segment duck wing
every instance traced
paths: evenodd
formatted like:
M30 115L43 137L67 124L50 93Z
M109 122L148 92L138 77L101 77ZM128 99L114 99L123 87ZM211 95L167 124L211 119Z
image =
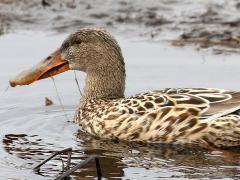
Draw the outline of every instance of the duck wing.
M222 115L226 115L234 112L240 109L240 92L224 90L225 89L205 88L186 88L182 89L166 89L161 92L168 94L170 97L175 99L176 104L180 105L180 104L186 107L197 106L202 110L201 117L202 118L206 118L217 114ZM198 99L198 101L195 100Z
M136 95L123 100L120 103L122 107L126 107L128 111L132 112L132 110L137 114L141 114L153 111L153 110L160 109L164 107L169 107L195 108L199 109L201 119L205 119L211 116L216 115L220 116L229 114L234 112L240 109L240 92L223 90L224 89L206 88L168 88L166 89L153 91Z

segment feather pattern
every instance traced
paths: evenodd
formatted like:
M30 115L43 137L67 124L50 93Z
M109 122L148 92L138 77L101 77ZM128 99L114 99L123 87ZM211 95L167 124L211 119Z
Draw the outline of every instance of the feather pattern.
M84 130L93 135L105 138L117 139L131 141L140 141L154 143L174 143L178 144L193 143L197 143L204 146L213 145L217 147L234 146L240 145L240 116L235 113L240 107L240 93L237 92L211 88L191 88L175 89L170 88L162 90L149 92L140 94L123 99L92 99L86 102L84 106L79 108L76 114L75 120Z

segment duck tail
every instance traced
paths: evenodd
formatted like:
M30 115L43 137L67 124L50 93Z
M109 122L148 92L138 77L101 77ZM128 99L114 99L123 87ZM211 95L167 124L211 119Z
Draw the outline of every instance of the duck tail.
M239 146L240 148L240 117L239 115L235 115L231 114L233 115L228 115L220 117L219 117L216 119L210 121L209 124L207 131L207 136L205 136L204 135L203 140L208 143L208 145L213 146L220 148L237 147Z

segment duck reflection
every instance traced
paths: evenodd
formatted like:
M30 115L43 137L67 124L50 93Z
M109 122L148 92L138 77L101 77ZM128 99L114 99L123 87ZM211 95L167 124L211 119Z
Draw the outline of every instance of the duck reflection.
M222 157L221 154L212 154L203 149L198 146L150 145L135 143L118 142L114 141L104 140L97 139L82 132L83 131L78 131L75 135L76 144L73 148L72 161L72 165L75 165L88 157L92 155L97 155L100 159L101 168L103 176L108 179L111 178L120 179L127 176L125 172L131 171L131 167L137 168L141 170L147 170L150 174L152 169L156 169L161 172L164 172L164 178L204 178L205 176L214 178L227 177L237 178L240 174L239 164L240 166L240 155L235 153L232 159ZM6 134L2 141L5 151L20 158L28 160L30 165L36 164L48 156L53 152L68 147L62 147L53 143L49 143L35 135L19 134ZM93 161L86 166L72 175L73 179L91 179L96 178L96 169ZM55 166L61 164L60 158L58 157L51 163L45 166L41 171L42 175L50 177L56 177L57 174L61 173L61 166ZM67 156L63 155L62 157L66 162ZM158 179L163 176L160 172Z

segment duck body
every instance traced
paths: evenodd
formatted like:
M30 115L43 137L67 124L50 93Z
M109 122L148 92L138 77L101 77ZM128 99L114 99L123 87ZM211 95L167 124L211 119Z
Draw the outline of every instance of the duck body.
M125 65L121 50L115 38L105 30L93 28L84 28L68 36L66 40L62 43L61 47L45 59L29 70L22 72L10 81L10 86L23 85L27 85L39 80L50 77L68 70L78 70L86 73L86 77L84 91L80 104L75 117L75 122L80 125L82 130L86 131L92 135L107 139L116 139L130 141L138 141L150 143L171 143L178 144L195 143L202 146L229 147L240 146L240 117L238 113L240 110L240 92L230 91L211 88L199 88L167 89L154 91L137 95L132 97L124 98L125 84Z
M196 88L174 89L169 88L161 91L154 91L137 95L123 99L90 99L81 107L76 111L75 122L80 125L82 129L95 136L108 139L131 141L139 141L149 143L161 143L184 144L191 143L198 144L202 146L231 147L240 145L240 117L238 113L240 96L240 92L226 91L221 89L205 88Z

